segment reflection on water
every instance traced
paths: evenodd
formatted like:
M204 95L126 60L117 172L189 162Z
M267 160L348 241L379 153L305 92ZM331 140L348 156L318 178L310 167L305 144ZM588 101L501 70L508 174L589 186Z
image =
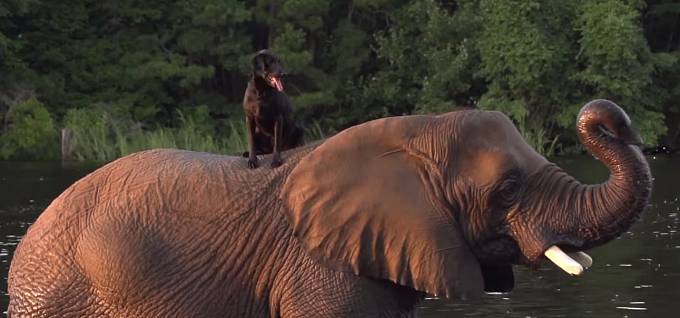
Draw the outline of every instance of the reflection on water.
M420 305L419 317L585 317L676 317L680 311L680 304L677 299L680 280L680 157L649 157L655 179L653 198L650 206L629 232L608 245L588 252L594 259L594 266L581 277L571 278L547 262L535 272L516 266L516 285L513 293L486 295L479 304L454 304L435 299L427 299ZM70 184L95 168L87 165L63 165L59 163L16 163L0 162L0 268L2 272L0 305L3 310L7 308L6 283L8 266L15 246L28 227L49 203L54 198ZM590 157L561 158L558 163L582 182L597 183L606 180L608 171L600 164Z

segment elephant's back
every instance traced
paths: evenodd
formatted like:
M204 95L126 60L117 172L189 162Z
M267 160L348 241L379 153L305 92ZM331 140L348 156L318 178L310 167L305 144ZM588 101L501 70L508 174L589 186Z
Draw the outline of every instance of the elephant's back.
M34 296L34 290L40 290L63 300L92 294L84 291L94 288L100 290L96 299L89 299L86 303L99 303L96 308L115 307L115 302L144 301L153 298L153 292L181 282L170 282L167 275L156 270L160 268L184 276L179 274L189 264L197 262L214 263L214 254L226 252L221 250L210 250L216 241L223 241L226 249L239 228L248 217L267 217L261 206L275 206L277 184L281 183L293 166L308 150L294 151L283 157L286 161L282 167L271 169L267 165L255 170L248 169L245 158L169 149L160 149L133 154L110 163L79 180L53 201L29 229L17 249L10 270L10 294L22 297L13 296L15 308L23 307L16 302L45 303L45 299L26 299ZM133 286L144 293L138 299L119 299L115 292ZM195 241L206 242L202 245L186 244ZM113 291L110 295L100 291ZM204 295L206 300L214 296ZM71 296L63 293L74 292Z
M270 169L267 163L271 156L266 156L261 162L263 167L249 170L246 158L172 149L157 149L135 153L114 161L96 170L77 181L56 198L41 214L24 237L24 241L43 237L46 232L79 232L91 225L92 221L104 214L115 213L116 218L139 218L143 221L150 221L155 217L172 216L203 219L208 221L212 218L224 218L258 202L260 197L273 197L278 184L282 183L299 159L312 149L314 145L300 148L286 153L284 164L277 169Z
M52 202L40 216L27 235L40 228L49 227L54 223L68 223L72 226L84 226L92 216L119 206L119 213L125 214L136 213L150 214L182 211L209 212L217 208L222 209L227 214L234 211L233 207L243 206L247 200L258 200L254 194L272 197L271 190L281 183L301 158L318 145L314 144L284 152L284 164L276 169L269 168L271 155L263 156L259 169L248 169L246 158L172 149L156 149L135 153L116 160L96 170L74 183ZM210 199L221 198L220 202L210 201Z
M69 219L81 217L87 219L94 214L100 213L103 207L108 211L117 204L122 205L118 213L150 213L189 206L194 210L205 210L206 197L217 196L238 196L240 191L247 190L252 191L265 186L276 179L277 175L264 171L269 169L248 170L245 158L173 149L156 149L132 154L114 161L83 177L68 188L49 205L36 222L39 227L42 223L65 222Z

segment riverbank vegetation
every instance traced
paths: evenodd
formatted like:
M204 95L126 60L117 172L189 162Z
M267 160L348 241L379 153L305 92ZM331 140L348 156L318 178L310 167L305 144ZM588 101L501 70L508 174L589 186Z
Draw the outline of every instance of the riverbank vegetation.
M649 146L660 144L680 148L680 4L670 0L577 0L573 1L513 0L408 1L322 0L253 1L227 0L164 1L8 0L0 4L0 159L59 159L61 130L66 128L73 133L73 159L107 161L143 148L170 147L233 154L246 150L241 102L250 66L250 56L259 49L270 48L280 56L289 75L283 83L293 102L297 119L305 125L311 138L318 138L371 119L395 115L444 112L463 107L501 110L513 119L526 139L543 154L581 152L573 124L579 107L593 98L609 98L627 110Z

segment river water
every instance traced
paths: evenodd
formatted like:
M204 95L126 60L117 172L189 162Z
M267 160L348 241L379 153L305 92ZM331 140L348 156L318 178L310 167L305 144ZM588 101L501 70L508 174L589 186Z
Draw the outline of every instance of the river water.
M547 263L534 272L519 266L515 267L516 285L512 293L486 295L479 304L456 304L434 299L427 299L420 305L419 317L680 317L680 201L680 157L649 157L649 159L655 180L652 202L631 230L618 239L605 246L589 251L594 260L594 265L580 277L573 278ZM97 167L92 165L52 163L0 162L0 269L2 277L0 288L3 293L0 298L0 308L6 310L8 299L6 294L7 272L13 251L21 236L44 208L60 193L73 182ZM582 156L570 158L559 158L556 163L583 182L596 183L606 180L608 171L591 157Z

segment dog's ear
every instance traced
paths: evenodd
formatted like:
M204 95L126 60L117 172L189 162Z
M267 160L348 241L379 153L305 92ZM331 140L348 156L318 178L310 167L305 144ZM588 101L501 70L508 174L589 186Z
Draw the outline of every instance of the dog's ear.
M257 76L261 76L265 74L266 68L265 70L264 55L258 53L253 57L252 61L253 71L253 75Z

